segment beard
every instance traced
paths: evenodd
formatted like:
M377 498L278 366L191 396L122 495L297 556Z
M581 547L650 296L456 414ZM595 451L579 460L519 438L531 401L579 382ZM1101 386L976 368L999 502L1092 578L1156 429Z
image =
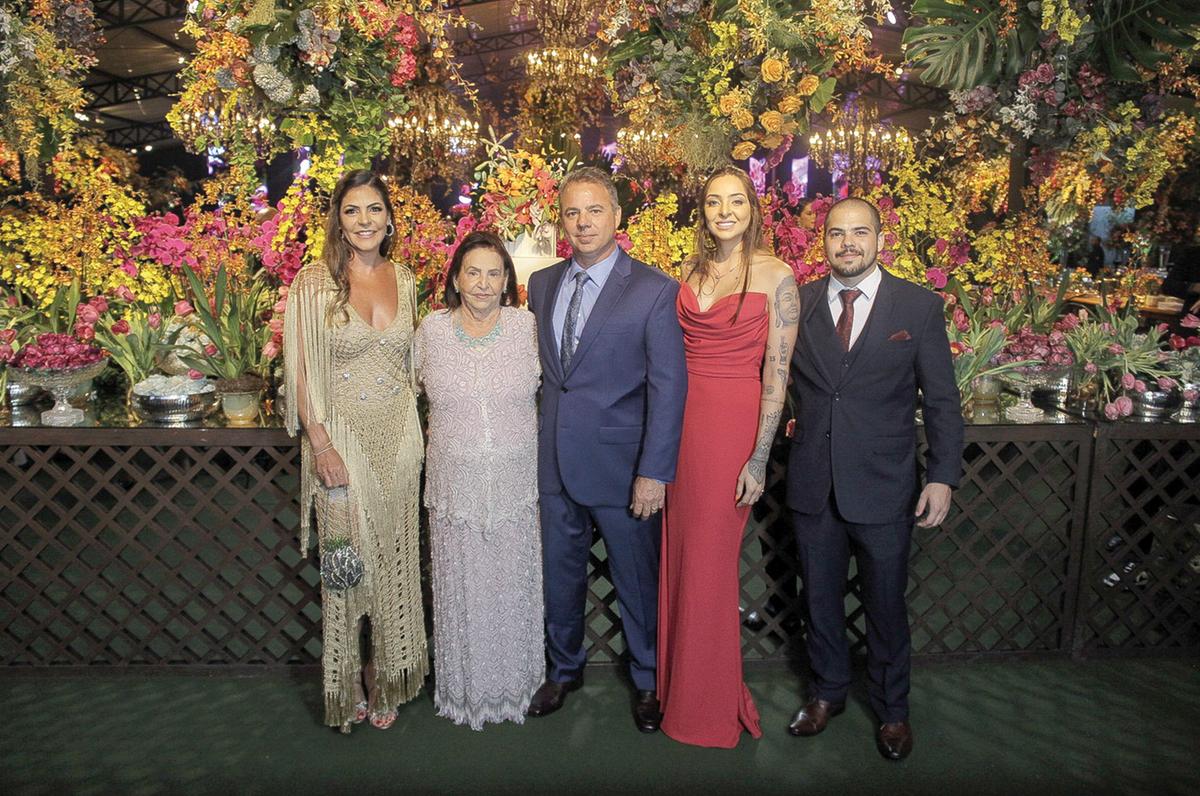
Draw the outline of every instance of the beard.
M830 267L834 274L840 277L856 277L866 272L875 264L877 257L872 256L869 260L864 256L862 260L856 263L850 264L844 264L839 261L838 257L846 253L864 255L862 251L858 250L844 249L836 254L834 258L829 258Z

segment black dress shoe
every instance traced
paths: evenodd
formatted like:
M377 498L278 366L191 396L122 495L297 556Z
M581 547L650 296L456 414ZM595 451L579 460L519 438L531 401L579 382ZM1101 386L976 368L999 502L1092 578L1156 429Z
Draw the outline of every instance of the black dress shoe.
M910 724L906 721L882 724L878 729L876 738L877 748L881 755L887 759L895 761L902 760L908 756L912 749L913 743L913 736Z
M548 715L563 707L567 693L577 690L582 687L583 679L582 675L576 679L565 682L545 681L534 694L525 715L532 717L540 717Z
M633 712L636 727L643 733L653 733L658 731L662 720L662 714L660 708L660 704L655 691L651 690L638 690Z

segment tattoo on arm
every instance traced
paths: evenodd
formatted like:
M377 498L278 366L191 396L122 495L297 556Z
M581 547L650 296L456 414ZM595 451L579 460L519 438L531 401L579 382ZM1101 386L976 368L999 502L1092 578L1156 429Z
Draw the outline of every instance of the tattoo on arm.
M789 274L778 285L775 296L776 327L786 328L797 324L800 316L800 301L794 278Z
M750 475L760 483L765 485L765 473L770 447L773 441L781 414L781 408L778 404L773 404L762 416L755 450L747 466Z

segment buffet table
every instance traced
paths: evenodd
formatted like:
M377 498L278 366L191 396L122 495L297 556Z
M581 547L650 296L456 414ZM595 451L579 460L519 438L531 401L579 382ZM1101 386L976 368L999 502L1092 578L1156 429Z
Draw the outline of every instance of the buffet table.
M298 445L273 420L252 428L156 428L130 421L120 404L107 403L92 412L87 426L69 428L11 425L0 426L0 663L8 667L223 665L261 667L316 663L320 657L320 604L315 556L297 550ZM1064 414L1050 414L1043 423L1021 425L1000 421L968 424L964 454L965 476L948 521L938 529L915 529L909 597L916 655L1053 654L1083 656L1115 652L1200 650L1200 423L1176 422L1098 424ZM783 504L784 442L773 457L769 488L747 530L741 561L742 608L763 621L746 623L743 646L748 659L783 659L791 655L799 610L790 522ZM587 633L592 661L614 662L622 653L615 600L600 541L593 549ZM848 620L856 649L864 648L865 621L857 608ZM36 414L17 414L14 422L36 421Z

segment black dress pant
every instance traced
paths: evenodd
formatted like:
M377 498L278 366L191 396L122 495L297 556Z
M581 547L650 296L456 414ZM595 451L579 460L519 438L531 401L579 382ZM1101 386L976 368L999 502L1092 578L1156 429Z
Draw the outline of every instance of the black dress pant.
M845 521L838 512L832 494L824 510L816 514L793 513L808 622L807 647L814 678L812 697L832 702L844 702L852 678L846 627L845 601L850 555L855 554L860 578L867 626L868 660L868 696L872 708L881 722L907 721L911 647L905 596L913 521L885 524L858 524Z

